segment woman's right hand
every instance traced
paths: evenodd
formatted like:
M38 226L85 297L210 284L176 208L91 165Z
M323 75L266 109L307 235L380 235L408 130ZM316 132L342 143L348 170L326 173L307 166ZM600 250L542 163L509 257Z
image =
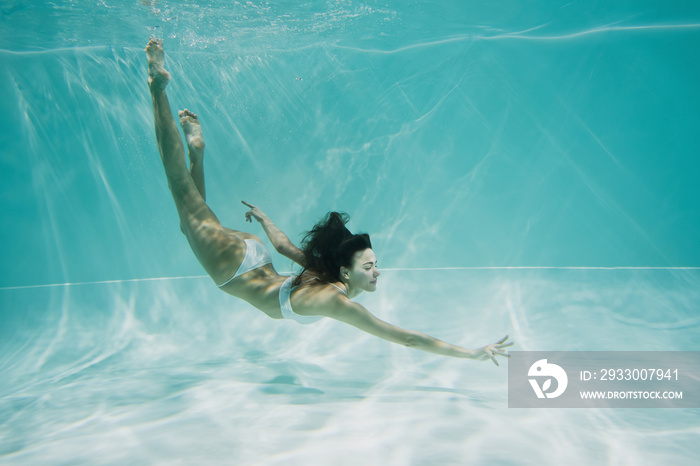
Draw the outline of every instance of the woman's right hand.
M251 209L245 213L246 221L251 222L253 218L261 223L268 217L258 207L244 201L240 202Z

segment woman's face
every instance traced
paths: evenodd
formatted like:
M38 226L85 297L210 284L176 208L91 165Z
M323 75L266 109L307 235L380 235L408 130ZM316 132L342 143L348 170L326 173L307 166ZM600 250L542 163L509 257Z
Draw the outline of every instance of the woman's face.
M345 282L352 288L365 291L372 292L376 291L377 287L377 279L380 273L377 267L377 261L374 252L369 248L362 251L358 251L353 257L352 262L352 266L349 268L342 267L341 273Z

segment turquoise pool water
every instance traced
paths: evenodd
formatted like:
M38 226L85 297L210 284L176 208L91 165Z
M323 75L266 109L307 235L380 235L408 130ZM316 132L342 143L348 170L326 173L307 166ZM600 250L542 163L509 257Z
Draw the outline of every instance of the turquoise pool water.
M358 299L382 319L465 346L483 345L509 332L520 350L700 350L700 157L699 80L700 8L692 2L354 2L106 2L1 2L0 7L0 109L3 115L0 310L0 464L553 464L664 464L694 460L698 453L698 410L659 409L508 410L506 367L440 357L395 346L333 321L306 326L270 320L244 303L222 293L206 278L181 235L157 154L142 50L151 34L165 39L172 109L188 108L200 115L207 144L206 167L209 204L226 225L244 226L241 199L260 205L294 240L328 209L348 211L351 229L370 232L383 271L378 292ZM290 262L274 254L277 270L292 270Z

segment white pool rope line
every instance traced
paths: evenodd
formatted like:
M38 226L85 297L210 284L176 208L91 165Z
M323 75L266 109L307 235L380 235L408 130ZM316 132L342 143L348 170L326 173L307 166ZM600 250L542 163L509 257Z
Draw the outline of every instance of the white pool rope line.
M423 268L418 267L412 268L381 268L381 271L424 271L447 270L540 270L538 269L551 270L700 270L700 267L658 267L642 266L638 267L626 266L596 267L592 266L475 266L471 267L445 267Z
M700 270L700 267L631 267L627 266L611 267L569 266L476 266L472 267L437 267L389 268L382 268L381 271L456 271L483 270L601 270L605 271L628 270ZM30 289L92 285L114 284L155 281L165 281L210 278L206 275L161 277L111 280L84 282L76 282L32 285L0 287L0 291ZM282 275L292 275L292 271L278 272Z
M136 282L159 281L179 280L186 279L195 279L210 278L206 275L199 275L197 276L163 277L129 279L111 280L87 282L55 283L57 284L30 285L7 287L0 287L0 291L39 288L62 287L75 286L109 284L114 284Z

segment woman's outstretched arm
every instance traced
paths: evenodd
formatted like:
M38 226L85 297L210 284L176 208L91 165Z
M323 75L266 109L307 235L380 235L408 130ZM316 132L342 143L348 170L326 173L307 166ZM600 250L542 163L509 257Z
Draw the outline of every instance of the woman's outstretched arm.
M253 218L260 223L277 252L292 260L301 266L304 258L302 251L298 247L293 244L286 234L273 223L261 209L249 203L242 201L242 203L251 209L245 213L246 221L251 222Z
M329 306L326 316L352 325L368 333L388 341L424 351L446 356L479 360L491 359L498 367L496 356L510 357L503 349L513 345L512 341L506 344L507 336L492 344L476 349L468 349L439 340L423 333L404 329L393 325L379 319L358 303L339 297L336 306Z

